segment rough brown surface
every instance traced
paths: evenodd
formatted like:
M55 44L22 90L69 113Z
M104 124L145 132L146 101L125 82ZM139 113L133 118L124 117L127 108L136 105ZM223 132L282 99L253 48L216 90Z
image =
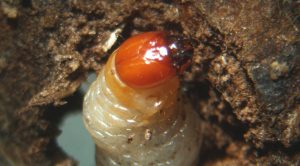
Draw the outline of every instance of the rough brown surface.
M135 33L153 30L165 30L184 35L196 40L194 62L190 72L186 73L184 80L184 87L200 114L206 132L200 159L202 165L254 165L258 164L285 165L300 164L300 130L300 110L299 103L300 83L299 26L300 4L295 1L237 1L233 0L223 1L193 1L147 1L91 0L87 1L73 0L66 1L42 0L2 0L0 6L0 165L70 165L75 163L55 145L55 138L58 134L56 120L61 117L53 117L50 106L63 104L63 98L75 92L89 70L99 70L109 54L120 42ZM118 40L112 49L107 50L103 47L110 34L118 28L121 32Z

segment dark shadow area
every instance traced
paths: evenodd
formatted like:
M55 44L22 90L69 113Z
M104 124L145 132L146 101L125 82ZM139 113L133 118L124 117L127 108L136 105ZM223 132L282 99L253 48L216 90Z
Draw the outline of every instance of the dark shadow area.
M50 105L46 107L46 110L44 114L44 118L50 121L51 124L54 124L58 126L62 121L64 118L70 114L77 112L82 109L83 96L84 94L77 90L74 94L66 98L65 98L63 102L66 102L66 104L59 106Z

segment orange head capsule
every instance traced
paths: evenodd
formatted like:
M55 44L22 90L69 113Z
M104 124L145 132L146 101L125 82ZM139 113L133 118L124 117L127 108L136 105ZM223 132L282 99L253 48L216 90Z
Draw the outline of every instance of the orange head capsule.
M147 32L132 37L127 40L120 46L116 52L115 62L116 70L121 80L126 84L131 87L139 88L152 87L160 84L166 81L175 76L177 72L181 72L187 67L190 60L193 54L193 49L189 41L180 37L170 35L165 32Z

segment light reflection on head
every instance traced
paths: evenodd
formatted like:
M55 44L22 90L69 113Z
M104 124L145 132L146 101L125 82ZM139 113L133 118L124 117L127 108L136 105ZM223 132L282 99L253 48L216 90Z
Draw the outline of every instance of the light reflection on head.
M163 47L158 47L152 48L147 50L144 57L143 58L146 64L150 64L152 62L150 61L155 61L157 60L162 61L164 57L168 55L168 51L166 47L162 46Z

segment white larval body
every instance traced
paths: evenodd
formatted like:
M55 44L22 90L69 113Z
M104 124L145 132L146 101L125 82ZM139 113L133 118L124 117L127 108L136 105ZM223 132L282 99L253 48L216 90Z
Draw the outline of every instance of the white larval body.
M187 101L180 100L177 93L172 90L168 90L168 87L176 86L175 84L142 91L141 93L133 91L120 92L117 95L108 84L110 79L119 82L121 89L127 86L120 82L116 74L114 64L114 58L111 58L107 65L100 73L96 81L92 84L85 97L83 109L85 125L95 141L97 148L97 164L106 166L127 165L153 165L190 166L196 164L202 140L199 117L191 108ZM121 97L123 101L131 101L132 103L119 102ZM158 96L154 95L159 92Z

